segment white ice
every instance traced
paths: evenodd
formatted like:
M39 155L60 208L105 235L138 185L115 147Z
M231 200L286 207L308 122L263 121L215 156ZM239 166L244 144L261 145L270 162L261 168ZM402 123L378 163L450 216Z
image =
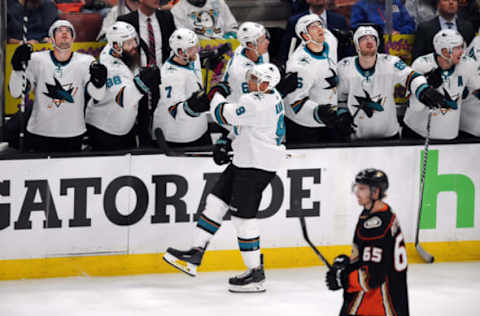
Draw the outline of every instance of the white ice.
M114 277L81 277L9 281L0 281L0 316L53 316L76 315L81 316L130 315L140 316L181 315L196 316L204 315L213 316L219 315L232 316L276 315L317 316L338 315L341 299L341 291L329 292L324 284L325 266L299 269L277 269L267 270L267 293L249 294L234 294L226 291L227 278L235 274L239 271L200 273L195 279L181 273ZM454 315L480 315L480 261L467 263L456 263L414 264L409 266L408 278L410 307L410 315L429 315L433 316Z

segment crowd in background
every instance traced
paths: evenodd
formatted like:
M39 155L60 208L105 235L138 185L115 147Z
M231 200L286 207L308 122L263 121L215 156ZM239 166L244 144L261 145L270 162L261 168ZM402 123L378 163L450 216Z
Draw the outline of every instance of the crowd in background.
M156 66L159 70L176 56L177 51L172 51L171 37L176 29L188 29L194 32L199 39L236 39L242 41L239 37L239 24L228 6L229 1L219 0L125 0L121 9L114 0L7 0L7 43L20 44L25 34L28 44L55 42L55 34L49 33L53 23L70 12L96 13L102 16L103 22L100 32L95 36L98 41L108 41L108 32L117 20L131 24L138 37L138 69L132 72L132 81L147 83L153 77L143 72L143 68ZM283 29L273 28L269 38L270 48L265 53L268 59L279 67L284 77L289 75L288 61L295 47L310 42L296 30L298 21L311 14L318 15L322 29L322 53L326 47L332 50L327 57L340 65L342 59L356 55L358 51L352 33L360 26L370 22L378 34L378 52L383 54L383 35L387 31L385 0L359 0L352 5L350 15L346 17L336 12L335 3L324 0L292 0L287 2L292 13ZM435 52L433 37L441 30L455 30L462 36L465 44L464 54L475 60L480 57L478 35L474 42L475 34L480 26L480 0L392 0L392 34L415 34L412 54L413 60ZM109 142L114 143L126 141L128 148L157 146L152 126L158 101L169 97L161 87L156 95L153 88L144 94L138 87L138 112L132 129L125 132L129 138L104 138ZM325 128L315 131L323 135L315 141L330 142L347 141L356 139L324 124ZM92 89L91 85L87 90L87 82L99 74L97 69L85 75L85 91ZM124 149L124 146L103 146L96 144L93 149L103 150L112 149ZM259 54L255 45L256 56L249 59L257 64L264 54ZM86 122L89 132L106 133ZM28 15L27 33L23 34L23 16ZM455 136L478 137L475 133L458 133L459 127ZM298 100L289 100L284 106L293 108ZM478 77L480 82L480 63L476 62ZM292 139L290 143L307 143L299 139ZM199 66L205 68L204 60L198 60ZM75 137L83 137L85 132L81 130ZM469 95L468 89L461 97L467 99ZM110 74L104 84L109 88ZM338 84L337 71L332 75ZM289 127L287 120L287 146L289 142L288 132ZM22 128L15 126L10 134ZM370 137L375 140L389 137ZM242 46L248 50L248 41ZM106 131L108 137L116 134ZM80 114L77 119L85 120ZM172 147L176 144L167 140ZM199 144L188 142L184 145ZM273 45L280 49L272 50ZM49 135L54 138L63 136ZM92 148L91 143L86 146Z

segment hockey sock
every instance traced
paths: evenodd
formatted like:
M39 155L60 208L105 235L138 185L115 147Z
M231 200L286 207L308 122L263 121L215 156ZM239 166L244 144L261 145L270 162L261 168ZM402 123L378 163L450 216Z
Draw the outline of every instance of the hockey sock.
M258 225L256 218L250 219L246 219L232 216L232 220L237 232L238 241L243 260L246 266L250 269L256 268L260 266L260 235Z
M228 210L228 205L220 199L212 194L207 195L205 210L201 214L196 226L193 247L197 247L204 248L208 242L218 230L220 228L223 218Z

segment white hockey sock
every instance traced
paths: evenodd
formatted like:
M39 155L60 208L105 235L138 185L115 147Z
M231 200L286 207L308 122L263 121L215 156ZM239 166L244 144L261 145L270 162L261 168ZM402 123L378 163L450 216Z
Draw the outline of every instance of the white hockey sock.
M224 217L229 208L227 204L213 194L209 194L207 197L205 210L201 214L196 226L194 239L193 243L193 247L198 247L205 248L206 244L213 236L217 232L220 227Z
M260 234L256 218L250 219L246 219L232 216L232 220L237 232L238 241L243 260L247 268L251 269L256 268L260 266Z

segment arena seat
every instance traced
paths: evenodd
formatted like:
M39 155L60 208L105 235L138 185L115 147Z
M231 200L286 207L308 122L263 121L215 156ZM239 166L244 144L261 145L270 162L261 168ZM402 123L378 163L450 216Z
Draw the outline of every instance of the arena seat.
M102 25L102 18L100 14L94 13L61 13L60 18L70 21L73 25L75 29L76 33L76 41L81 42L96 41L96 37L100 30Z

